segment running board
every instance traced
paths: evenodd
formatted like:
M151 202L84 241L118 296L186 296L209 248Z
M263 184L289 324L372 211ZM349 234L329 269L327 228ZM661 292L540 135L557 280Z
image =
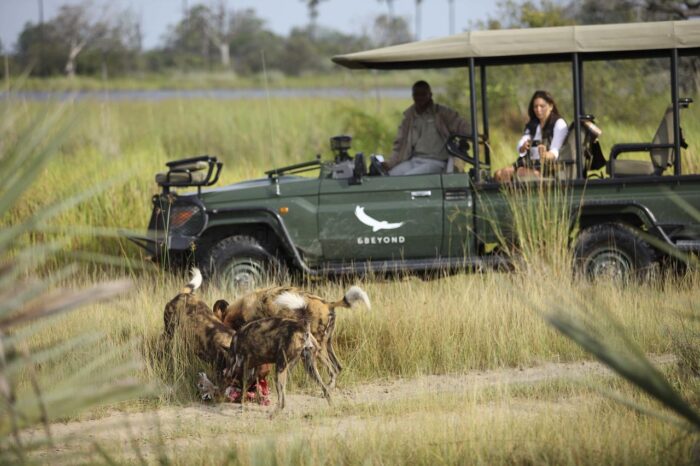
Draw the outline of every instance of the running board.
M692 240L680 240L675 243L676 247L682 251L700 251L700 241Z
M444 271L497 269L510 267L511 263L508 259L500 256L487 256L483 257L440 259L369 261L354 263L329 263L313 270L314 275L338 275L355 274L362 275L376 273L421 272Z

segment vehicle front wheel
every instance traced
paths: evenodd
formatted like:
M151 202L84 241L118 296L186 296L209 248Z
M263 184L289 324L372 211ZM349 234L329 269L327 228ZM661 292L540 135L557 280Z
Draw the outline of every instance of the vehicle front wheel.
M246 236L238 235L225 238L214 245L209 254L209 274L217 285L223 289L238 293L258 288L268 283L281 281L287 274L286 267L272 254L265 249L256 239Z
M635 230L626 225L615 223L608 223L591 226L582 231L577 240L574 250L574 261L575 272L590 279L610 279L624 282L636 278L646 278L657 266L655 251L647 242L643 240Z

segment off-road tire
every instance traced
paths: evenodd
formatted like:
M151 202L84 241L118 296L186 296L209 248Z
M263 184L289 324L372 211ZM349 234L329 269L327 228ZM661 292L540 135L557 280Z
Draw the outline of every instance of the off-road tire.
M207 272L210 278L222 289L237 292L248 291L262 286L268 283L278 283L286 278L288 273L286 266L272 253L267 250L254 238L242 235L236 235L224 239L215 244L211 249L208 256Z
M619 223L605 223L592 226L582 231L578 237L574 250L574 270L577 275L590 279L611 279L623 282L639 279L648 279L658 268L657 256L656 252L632 227Z

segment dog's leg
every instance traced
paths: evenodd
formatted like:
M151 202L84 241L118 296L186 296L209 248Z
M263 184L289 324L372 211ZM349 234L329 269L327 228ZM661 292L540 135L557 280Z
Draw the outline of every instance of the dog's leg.
M333 369L331 372L331 378L329 382L329 386L331 389L335 389L337 377L343 369L333 349L332 342L332 338L328 340L327 347L327 358L329 359Z
M332 342L333 340L335 324L336 321L335 310L333 310L330 315L328 328L326 332L326 343L322 349L324 354L329 360L333 368L330 372L330 377L329 386L331 389L335 389L337 377L343 369L334 351Z
M330 391L327 385L323 381L317 367L315 353L312 349L306 348L302 351L302 355L304 359L304 365L308 373L322 388L324 396L329 404L332 404L331 399Z
M247 382L248 376L249 360L246 356L243 361L243 365L241 375L241 409L243 410L244 406L247 396Z
M277 364L275 374L276 372L276 388L278 400L277 411L281 411L285 406L285 392L287 377L287 370L288 366L284 362L281 364Z
M316 351L315 356L316 358L320 359L321 363L325 366L328 372L330 378L329 379L328 386L335 385L335 380L338 374L334 365L328 355L327 351L322 347Z

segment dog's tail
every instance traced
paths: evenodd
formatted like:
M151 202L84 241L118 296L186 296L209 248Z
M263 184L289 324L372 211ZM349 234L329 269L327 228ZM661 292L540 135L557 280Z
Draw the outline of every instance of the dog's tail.
M366 292L357 286L352 286L345 294L343 298L335 302L329 304L329 308L333 309L336 307L353 307L355 303L363 302L368 309L371 309L371 304L368 296Z
M290 291L285 291L275 298L274 302L277 306L294 310L302 309L306 307L307 305L306 299L298 293Z
M181 293L186 294L191 294L201 286L203 280L202 275L200 271L196 266L191 269L192 278L190 282L181 290Z

